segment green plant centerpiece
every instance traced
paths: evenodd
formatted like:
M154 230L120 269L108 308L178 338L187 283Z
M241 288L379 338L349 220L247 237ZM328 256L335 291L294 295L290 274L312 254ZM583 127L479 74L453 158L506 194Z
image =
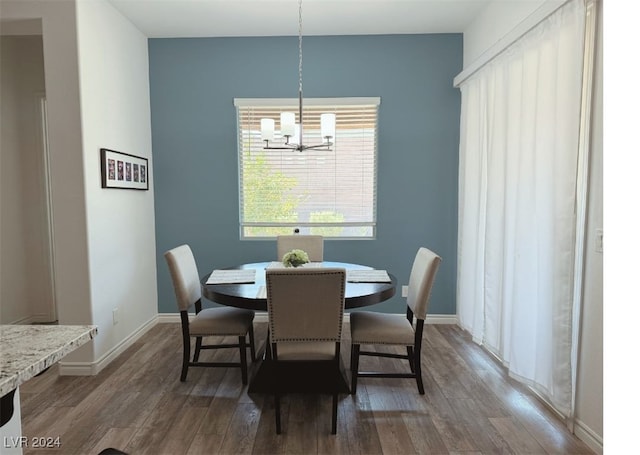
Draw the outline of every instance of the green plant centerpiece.
M297 267L309 262L308 254L304 251L299 249L294 249L284 255L282 259L282 263L283 263L285 267Z

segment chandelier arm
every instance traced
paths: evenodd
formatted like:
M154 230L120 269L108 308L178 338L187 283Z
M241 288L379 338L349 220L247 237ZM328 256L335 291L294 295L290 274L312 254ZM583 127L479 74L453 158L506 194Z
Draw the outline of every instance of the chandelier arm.
M327 151L331 151L333 150L329 148L333 145L333 142L330 142L326 143L308 146L302 146L302 148L298 148L299 151L314 149L326 148Z
M286 145L278 146L274 146L268 145L263 147L264 150L297 150L298 148L298 146L294 145L284 146Z
M298 145L294 144L277 146L265 145L262 149L269 150L284 150L301 151L313 149L317 149L326 148L327 151L332 151L331 146L333 146L333 142L329 142L321 144L306 146L308 145Z

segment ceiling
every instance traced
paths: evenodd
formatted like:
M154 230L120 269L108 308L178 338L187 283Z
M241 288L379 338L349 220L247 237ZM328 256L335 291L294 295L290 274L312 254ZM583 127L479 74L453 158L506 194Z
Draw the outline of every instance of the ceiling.
M149 38L174 37L257 36L289 36L298 34L298 0L108 0ZM302 10L304 35L410 34L427 33L450 33L463 32L466 27L491 0L303 0Z

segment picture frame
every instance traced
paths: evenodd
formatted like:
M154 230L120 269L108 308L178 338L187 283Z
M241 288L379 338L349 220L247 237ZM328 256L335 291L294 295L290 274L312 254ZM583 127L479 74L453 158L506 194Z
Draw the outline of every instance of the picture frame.
M104 148L100 148L101 160L101 180L102 188L111 188L141 190L149 190L149 176L148 159L130 154Z

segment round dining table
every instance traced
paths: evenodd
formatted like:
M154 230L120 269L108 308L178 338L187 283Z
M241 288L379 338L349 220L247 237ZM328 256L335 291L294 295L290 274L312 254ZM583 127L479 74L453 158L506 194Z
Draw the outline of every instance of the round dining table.
M267 312L267 302L266 295L263 291L266 284L265 272L272 262L257 262L231 267L225 270L232 270L255 269L255 281L248 283L214 284L207 284L210 274L201 277L202 295L209 300L224 305ZM345 309L351 309L376 304L392 298L395 294L397 279L389 273L390 282L347 282L345 286ZM370 267L357 264L325 261L320 266L344 268L348 270L374 270Z
M258 262L231 267L223 270L237 270L254 269L256 274L250 273L251 278L242 283L214 284L208 283L211 273L201 277L202 295L209 300L224 305L267 312L266 283L266 267L274 266L272 262ZM373 305L389 299L394 296L397 282L396 277L387 272L389 281L367 282L362 280L358 282L349 281L349 271L362 270L374 270L370 267L356 264L326 261L321 263L311 263L307 267L335 267L347 269L347 281L345 285L345 308L350 309ZM310 361L296 372L304 371L307 379L299 380L298 375L282 373L278 376L279 387L290 392L318 392L326 389L331 384L330 388L335 387L342 393L350 393L344 366L341 361L337 372L323 367L319 368L316 362ZM272 393L276 385L273 361L264 356L265 344L258 349L258 355L251 367L251 377L248 390L251 393Z

